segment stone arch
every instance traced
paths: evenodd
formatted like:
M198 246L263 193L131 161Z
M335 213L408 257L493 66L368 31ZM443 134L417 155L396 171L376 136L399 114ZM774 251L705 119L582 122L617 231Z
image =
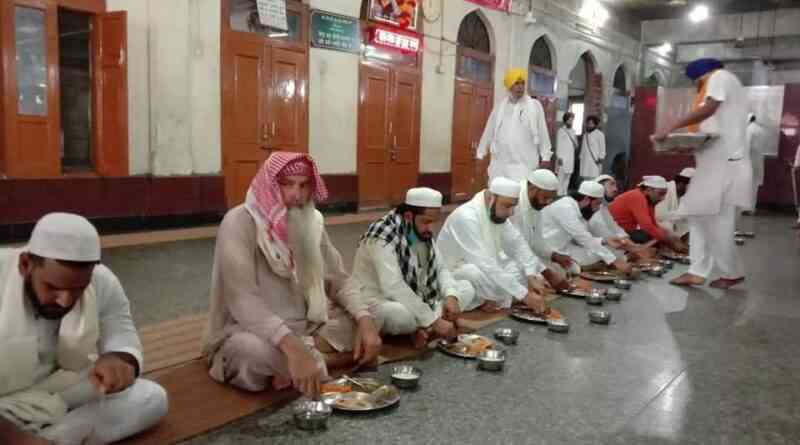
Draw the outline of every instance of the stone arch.
M550 37L545 32L533 40L529 54L528 62L529 66L534 65L534 53L539 45L547 49L550 61L550 67L543 67L554 72L558 72L558 59L555 45Z
M495 54L496 50L496 41L493 27L489 19L481 9L475 9L465 14L460 20L456 39L461 44L462 28L476 18L479 19L485 30L488 38L489 47L488 50L488 54Z

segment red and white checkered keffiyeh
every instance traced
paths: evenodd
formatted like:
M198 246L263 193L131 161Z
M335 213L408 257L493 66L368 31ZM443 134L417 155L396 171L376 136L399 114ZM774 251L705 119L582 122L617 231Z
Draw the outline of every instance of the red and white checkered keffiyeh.
M261 218L265 226L267 238L272 241L278 240L284 244L288 242L287 217L288 210L282 199L279 184L279 179L284 176L311 176L313 184L312 199L316 202L321 202L326 200L328 196L328 191L314 160L310 155L302 153L284 152L275 152L266 161L256 175L250 186L246 204L251 211L255 210Z

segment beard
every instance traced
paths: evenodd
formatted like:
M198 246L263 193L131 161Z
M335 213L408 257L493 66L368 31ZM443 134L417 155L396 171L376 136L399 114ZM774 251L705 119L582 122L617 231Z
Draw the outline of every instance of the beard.
M617 195L611 196L610 196L607 194L605 194L605 199L607 203L609 203L613 202L616 196Z
M307 291L323 279L324 263L320 245L314 243L316 237L309 235L320 228L316 226L316 210L312 201L302 207L289 208L288 213L288 243L293 256L297 278L297 283L302 291Z
M490 212L490 220L495 224L502 224L506 222L507 218L499 217L496 212L496 201L495 201L491 203Z
M433 237L433 233L431 231L421 232L417 228L416 224L412 224L414 232L417 238L422 241L426 242L430 241Z
M545 206L546 208L546 204L544 204L535 199L534 199L529 200L529 201L532 208L538 211L541 211Z
M27 276L24 283L25 292L31 303L37 316L49 320L60 320L73 309L74 305L66 308L56 304L43 304L37 294L33 285L32 278Z
M589 205L581 209L581 213L585 220L589 221L595 212L591 205Z

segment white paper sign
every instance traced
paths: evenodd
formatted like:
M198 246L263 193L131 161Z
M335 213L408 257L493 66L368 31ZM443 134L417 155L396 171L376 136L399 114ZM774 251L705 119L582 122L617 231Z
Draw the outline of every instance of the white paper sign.
M257 0L258 11L259 19L262 25L270 27L279 30L288 31L288 26L286 10L286 0Z

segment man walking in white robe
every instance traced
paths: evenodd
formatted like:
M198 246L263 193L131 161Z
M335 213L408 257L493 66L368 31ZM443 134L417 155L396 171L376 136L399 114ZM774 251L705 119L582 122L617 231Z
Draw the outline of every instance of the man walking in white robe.
M523 303L538 313L545 313L544 286L541 274L544 268L509 219L518 203L519 182L500 177L493 180L489 189L476 194L471 201L460 206L446 219L438 238L439 247L445 260L455 279L469 281L475 289L476 298L462 309L467 310L478 308L489 311L510 307L515 302Z
M746 137L747 141L746 148L749 152L750 161L752 166L753 182L753 209L750 211L755 211L758 199L758 192L764 181L764 154L763 149L765 129L758 123L755 114L750 113L746 131Z
M714 59L700 59L689 64L686 70L687 76L698 83L698 94L692 111L672 125L665 132L654 135L654 140L665 140L668 134L682 128L720 135L695 153L696 173L686 194L681 201L678 214L689 218L691 267L687 273L671 281L674 285L701 285L718 270L720 277L711 283L713 288L727 289L744 281L745 277L741 270L734 243L736 214L741 209L752 208L752 167L747 159L737 159L736 154L746 152L746 130L742 122L748 107L747 96L739 79L731 72L723 69L722 63Z
M509 91L509 96L493 109L482 135L477 152L478 159L482 159L490 153L491 159L488 169L489 182L498 177L505 177L518 182L524 179L528 173L540 167L549 168L552 150L543 108L539 101L526 94L527 71L520 69L512 69L505 75L504 84Z
M558 194L562 196L567 194L570 182L574 169L575 159L575 155L578 149L578 140L573 128L574 114L570 112L566 112L562 118L563 126L559 128L557 134L556 147L557 163L556 168L559 183Z
M583 180L592 180L602 173L603 164L606 156L606 146L605 135L599 128L599 118L595 116L587 116L585 123L580 155L580 174Z

